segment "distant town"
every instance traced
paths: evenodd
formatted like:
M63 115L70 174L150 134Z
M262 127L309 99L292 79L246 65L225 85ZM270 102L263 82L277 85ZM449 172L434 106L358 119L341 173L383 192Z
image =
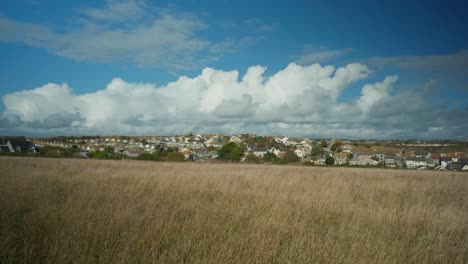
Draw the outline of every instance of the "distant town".
M167 161L220 162L225 161L262 164L299 164L315 166L347 166L397 168L415 169L468 171L468 141L460 141L437 140L431 141L407 140L358 140L336 139L317 139L300 137L274 136L258 136L254 134L218 135L189 134L187 135L159 136L93 136L36 138L14 137L0 137L0 155L95 159L127 159Z

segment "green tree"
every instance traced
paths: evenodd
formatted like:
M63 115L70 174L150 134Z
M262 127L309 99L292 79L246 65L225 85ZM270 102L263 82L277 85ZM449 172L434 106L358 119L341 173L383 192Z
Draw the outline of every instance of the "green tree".
M311 151L311 156L320 156L322 152L322 147L320 146L314 146Z
M210 147L206 147L206 150L210 151L214 151L217 149L213 146L208 146Z
M331 146L331 150L334 152L339 149L342 144L342 142L338 141L337 141Z
M45 146L41 148L40 147L39 153L41 156L50 157L61 157L62 155L65 151L63 148L51 146Z
M115 150L114 148L110 146L106 146L104 149L104 152L111 154L113 154Z
M162 160L161 159L160 151L155 151L152 155L153 160L158 161Z
M185 157L183 153L179 152L169 152L167 156L166 161L173 162L180 162L185 161Z
M240 161L244 154L244 153L243 149L233 142L229 142L221 147L217 152L219 159L235 161Z
M321 143L320 142L322 148L326 148L327 146L327 142L324 140L322 140Z
M161 149L160 153L160 157L167 157L169 152L165 149Z
M333 157L327 157L325 160L325 164L328 165L332 165L336 162L335 161Z
M109 154L105 152L97 151L95 152L88 153L89 157L91 157L93 159L107 159L109 158Z
M142 153L144 154L137 155L139 156L135 159L140 160L153 160L153 156L151 154L147 153Z
M268 151L264 154L263 159L264 161L268 162L272 162L278 159L278 157L273 153Z
M246 160L244 160L248 163L259 163L260 161L260 159L252 153L251 152L246 155Z
M288 163L282 158L279 158L275 160L274 159L273 164L280 165L284 165Z
M298 156L296 155L294 151L290 150L286 151L286 152L283 157L284 162L289 163L299 162L300 160Z
M157 152L159 153L155 155L157 156L158 154L160 158L165 158L167 157L169 153L174 152L178 152L178 148L168 147L167 148L161 147L160 149L155 152Z

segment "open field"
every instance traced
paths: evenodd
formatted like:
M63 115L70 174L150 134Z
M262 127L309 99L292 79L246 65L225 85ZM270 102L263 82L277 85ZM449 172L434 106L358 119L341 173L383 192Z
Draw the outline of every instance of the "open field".
M80 160L0 157L0 263L149 263L153 262L246 263L254 262L305 263L468 263L468 173L367 169L215 164Z

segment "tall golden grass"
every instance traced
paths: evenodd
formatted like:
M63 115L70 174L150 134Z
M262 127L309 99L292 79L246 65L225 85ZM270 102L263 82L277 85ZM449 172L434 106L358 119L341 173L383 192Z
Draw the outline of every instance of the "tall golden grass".
M276 262L281 263L468 263L468 174L464 173L396 170L221 164L185 163L164 163L137 161L109 161L0 157L0 263L254 263Z

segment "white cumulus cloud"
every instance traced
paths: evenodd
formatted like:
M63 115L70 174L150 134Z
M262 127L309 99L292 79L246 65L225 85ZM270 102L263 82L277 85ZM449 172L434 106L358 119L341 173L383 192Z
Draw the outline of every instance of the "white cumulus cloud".
M388 76L383 81L362 85L361 97L348 99L344 102L338 100L345 89L369 77L370 70L363 64L349 64L343 67L323 66L317 64L302 66L292 63L285 68L269 76L265 75L266 67L254 66L249 68L244 76L239 76L239 71L225 71L207 68L194 78L182 76L177 80L162 86L146 83L130 83L118 78L113 79L105 88L86 94L74 94L73 89L66 84L47 84L39 88L7 94L2 98L5 110L0 114L0 132L12 131L29 134L164 134L180 134L189 132L206 133L230 133L251 132L263 134L276 134L349 137L443 137L444 130L439 128L452 126L445 137L456 137L467 127L456 118L447 118L450 114L432 107L423 94L413 93L390 93L397 80L397 76Z

